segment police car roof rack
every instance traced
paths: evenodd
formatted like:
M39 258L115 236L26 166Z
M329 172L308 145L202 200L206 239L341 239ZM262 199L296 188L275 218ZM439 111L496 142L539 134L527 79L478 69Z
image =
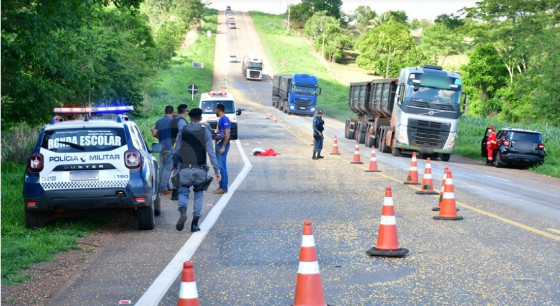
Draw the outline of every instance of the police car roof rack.
M117 116L117 122L129 121L128 116L124 115L123 113L134 111L133 106L102 106L100 107L63 107L54 109L54 113L59 114L59 115L52 117L51 124L62 122L64 120L62 116L86 115L83 120L87 121L91 120L91 115L116 114Z

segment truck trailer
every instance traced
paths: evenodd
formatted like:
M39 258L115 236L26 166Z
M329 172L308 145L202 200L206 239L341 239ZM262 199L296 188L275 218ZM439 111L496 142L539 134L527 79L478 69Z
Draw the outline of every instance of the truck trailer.
M246 79L253 80L262 80L262 78L263 60L261 59L248 57L249 56L245 56L242 63L241 73Z
M318 85L317 79L315 76L306 74L294 74L292 75L276 75L273 77L272 98L272 102L273 106L289 114L293 113L313 116L316 112L317 98L321 93L321 89Z
M426 65L422 67L409 67L401 69L399 78L374 80L369 82L350 83L348 106L359 117L347 119L345 125L345 137L349 139L355 139L369 147L375 146L385 153L391 152L394 156L399 156L402 151L414 151L428 155L437 155L444 161L448 161L455 148L459 118L466 109L468 101L468 96L462 92L462 82L461 77L458 73L445 71L439 66Z

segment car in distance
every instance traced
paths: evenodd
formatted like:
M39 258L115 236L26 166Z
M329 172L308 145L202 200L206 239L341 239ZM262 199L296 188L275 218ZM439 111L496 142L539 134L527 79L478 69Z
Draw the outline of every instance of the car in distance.
M96 210L119 210L135 214L138 219L138 228L144 230L152 230L155 225L154 215L160 215L160 201L158 183L158 162L151 153L160 152L163 147L155 142L149 150L140 130L123 112L132 111L132 107L119 106L115 107L55 108L55 113L74 116L85 115L84 119L63 121L63 116L54 116L52 121L41 129L35 147L29 157L24 176L23 195L25 214L25 223L28 228L38 228L48 219L60 217L64 213L82 212ZM107 112L118 113L114 119L92 119L91 114L106 114Z
M237 55L233 54L232 53L229 57L229 62L236 63L238 62L238 58Z
M236 23L234 21L230 21L228 24L228 27L231 29L235 29L236 27Z
M497 148L494 152L494 158L496 167L500 167L510 165L524 167L529 167L539 165L544 163L546 152L541 133L537 131L516 128L508 127L503 127L497 134ZM482 153L486 153L486 135L482 142Z

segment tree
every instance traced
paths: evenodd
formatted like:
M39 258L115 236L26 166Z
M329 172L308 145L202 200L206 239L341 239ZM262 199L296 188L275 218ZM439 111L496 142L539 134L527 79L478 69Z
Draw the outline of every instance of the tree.
M407 26L401 23L390 21L376 28L371 30L358 40L355 47L361 52L355 61L359 67L369 70L378 75L397 76L401 68L419 64L423 59L422 54L416 49L413 38Z
M314 13L322 11L326 11L326 15L334 17L336 19L340 19L341 16L340 9L342 5L342 0L303 0L303 2L308 2L306 3L312 4L311 5L313 9L312 10Z
M309 2L304 2L300 3L289 7L290 11L290 21L295 27L299 28L303 28L309 18L313 15L312 6ZM287 10L285 14L288 14Z
M372 22L377 15L375 11L372 11L370 7L368 6L358 6L354 12L353 14L354 18L356 21L356 26L361 35L365 34L366 31L372 26Z
M425 29L422 34L422 41L420 47L424 54L430 58L434 64L440 63L442 66L447 56L461 53L464 48L462 41L463 37L460 33L455 33L442 24L437 23ZM441 64L440 60L441 57Z
M449 15L447 14L444 14L437 16L434 21L434 23L442 24L445 25L448 29L453 30L464 25L464 20L460 19L459 17L452 15L454 14Z
M321 53L323 57L331 61L334 61L342 57L343 51L351 47L351 41L348 34L341 28L338 20L331 16L327 16L325 10L312 16L307 22L305 26L304 33L312 39L314 43L315 49Z

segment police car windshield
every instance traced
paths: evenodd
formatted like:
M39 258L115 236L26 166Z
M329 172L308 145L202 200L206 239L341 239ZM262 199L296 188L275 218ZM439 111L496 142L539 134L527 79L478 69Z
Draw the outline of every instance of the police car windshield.
M229 100L213 100L211 101L204 101L202 104L202 109L204 114L215 114L216 106L219 104L223 104L225 108L225 113L235 113L234 105L233 101Z
M122 146L126 145L126 140L125 133L123 128L83 128L81 129L57 129L45 131L41 146L43 148L51 151L60 153L81 152L96 152L113 150Z

